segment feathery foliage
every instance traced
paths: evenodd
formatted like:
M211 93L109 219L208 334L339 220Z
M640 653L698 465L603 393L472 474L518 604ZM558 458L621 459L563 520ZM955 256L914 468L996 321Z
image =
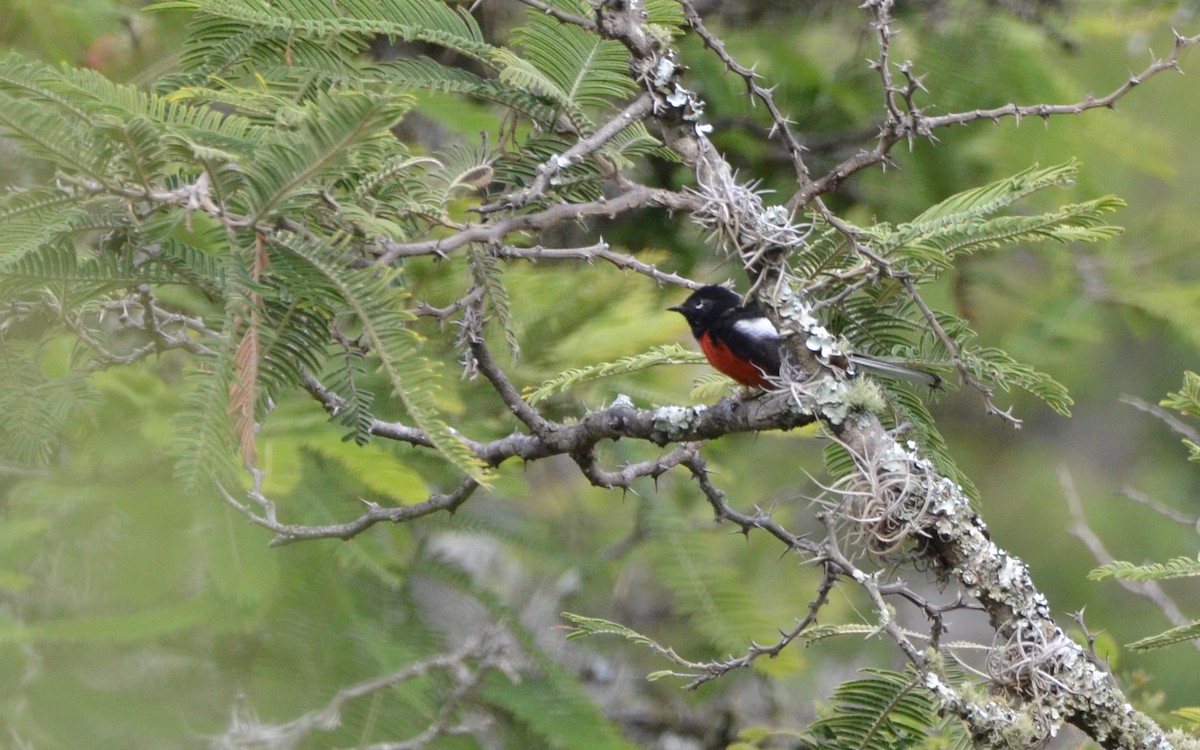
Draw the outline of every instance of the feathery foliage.
M331 247L293 242L287 243L277 239L276 244L307 262L336 293L344 308L334 312L353 316L352 324L383 373L394 395L402 400L409 414L438 450L461 470L479 480L483 480L483 466L437 415L430 390L434 387L428 364L419 354L419 339L406 325L410 318L399 304L402 299L393 281L393 275L372 270L349 269L336 262Z
M1009 178L957 194L932 207L909 222L895 226L882 223L859 231L868 246L895 269L903 271L917 286L937 278L960 254L1050 240L1064 244L1100 242L1112 238L1121 230L1105 223L1106 215L1125 204L1110 196L1033 215L996 215L1037 191L1070 186L1078 172L1078 165L1072 162L1047 168L1032 167ZM917 352L915 341L925 341L914 363L944 367L948 353L922 314L911 303L901 284L883 280L841 300L842 287L821 283L830 273L850 271L858 261L839 232L818 222L810 245L787 259L797 284L817 302L830 305L829 326L867 353L906 358ZM1067 414L1071 401L1061 384L993 347L979 347L965 322L943 312L935 311L939 325L953 341L967 370L976 378L1006 391L1014 387L1027 391L1060 413Z
M821 717L809 727L806 733L814 745L831 750L893 750L922 746L931 729L941 724L934 698L919 685L913 676L884 670L867 669L868 677L843 683L835 691L829 715Z
M1137 565L1123 561L1115 561L1098 567L1089 573L1089 578L1096 581L1114 579L1137 581L1153 581L1187 577L1200 577L1200 558L1178 557L1163 563L1155 563L1144 565Z
M1140 639L1131 643L1127 644L1128 648L1137 651L1148 651L1162 648L1186 641L1192 641L1200 638L1200 621L1196 621L1168 630L1156 635Z
M859 259L840 232L816 219L809 244L787 258L793 283L820 306L831 330L851 342L854 349L938 370L950 369L951 355L945 336L956 350L958 365L978 381L1007 392L1015 387L1031 394L1060 414L1068 415L1072 401L1064 386L1052 377L1020 361L996 347L980 346L967 322L945 311L929 310L937 326L912 301L903 284L888 276L847 295L843 286L826 283L831 273L859 273ZM1121 230L1105 223L1105 216L1124 204L1111 196L1032 215L996 215L1038 191L1072 185L1079 166L1072 162L1047 168L1032 167L1009 178L959 193L924 211L910 222L894 226L882 223L859 231L863 242L888 265L908 278L915 287L935 280L963 253L1050 240L1064 244L1098 242L1114 237ZM922 400L903 387L885 383L897 424L910 422L926 455L974 496L974 485L957 470ZM837 477L854 468L851 459L839 446L827 447L827 467Z
M618 41L603 39L576 26L562 24L547 14L531 13L527 22L514 36L514 43L522 50L520 55L507 50L498 51L496 57L500 65L500 80L541 94L561 109L581 131L588 132L593 126L586 112L606 108L612 101L622 99L635 89L628 73L627 52ZM582 15L593 13L589 4L580 0L553 0L552 4L563 10Z
M706 361L702 354L685 348L677 343L655 347L644 353L622 358L614 362L598 364L586 367L567 370L556 377L528 391L524 397L530 404L537 404L576 385L604 378L627 374L663 364L700 364Z
M1179 391L1168 393L1167 397L1160 402L1160 406L1170 409L1174 409L1185 415L1193 417L1200 417L1200 375L1191 371L1185 371L1183 385ZM1200 462L1200 446L1194 441L1184 437L1183 441L1189 452L1189 461Z

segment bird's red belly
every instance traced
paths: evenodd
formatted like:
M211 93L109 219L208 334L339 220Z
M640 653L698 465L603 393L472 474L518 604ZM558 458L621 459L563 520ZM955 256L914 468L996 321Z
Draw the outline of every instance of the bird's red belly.
M741 359L734 355L730 349L708 335L703 335L699 341L702 350L711 365L719 371L745 386L766 389L770 387L763 370L747 360Z

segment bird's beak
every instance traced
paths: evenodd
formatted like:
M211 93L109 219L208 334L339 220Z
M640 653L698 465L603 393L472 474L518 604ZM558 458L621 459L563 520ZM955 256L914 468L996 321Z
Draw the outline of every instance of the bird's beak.
M665 309L668 311L674 311L683 314L684 310L683 306L672 306Z

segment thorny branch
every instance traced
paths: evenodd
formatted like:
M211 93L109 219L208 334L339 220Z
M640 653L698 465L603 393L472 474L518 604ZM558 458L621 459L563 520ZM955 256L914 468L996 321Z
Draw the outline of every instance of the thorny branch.
M501 220L460 227L456 234L440 239L407 243L385 242L377 249L377 265L387 265L401 258L424 256L443 256L472 243L488 243L502 240L515 232L538 232L563 223L587 218L614 217L630 211L659 206L678 211L689 212L698 204L693 196L667 190L635 185L618 195L588 202L556 204L530 214L517 214Z
M920 76L912 74L912 63L907 61L897 66L908 82L904 87L897 86L891 74L890 43L893 33L891 11L894 0L868 0L862 4L870 13L879 38L880 55L870 63L883 79L887 115L880 126L878 139L874 149L861 151L840 163L824 175L802 186L788 203L794 210L809 205L813 199L835 190L851 176L867 168L886 163L892 148L902 141L912 142L914 137L932 138L935 130L984 120L997 122L1008 116L1018 122L1027 117L1048 118L1059 115L1076 115L1096 108L1114 108L1117 102L1146 80L1167 70L1179 71L1179 57L1183 50L1200 43L1200 35L1184 36L1176 34L1172 50L1164 57L1155 59L1141 72L1133 74L1107 95L1098 98L1089 94L1078 102L1063 104L1006 105L990 109L982 109L928 117L913 101L916 92L923 89Z
M491 357L486 345L478 341L472 348L477 358L482 355L481 372L500 383L502 401L536 428L484 443L460 438L482 462L495 468L512 458L533 461L559 455L574 456L590 480L603 487L630 489L636 480L645 477L655 478L675 466L692 462L695 448L676 448L658 459L627 465L615 471L603 470L595 463L594 448L603 441L633 438L664 446L673 443L692 443L735 433L794 428L813 422L813 415L794 409L779 399L762 399L746 402L729 398L709 407L636 409L626 399L592 412L572 424L551 422L523 401ZM349 522L318 526L295 525L279 522L273 503L261 493L261 475L257 478L244 503L223 490L225 501L252 521L276 534L272 544L281 545L309 539L330 538L348 539L381 522L400 523L442 511L453 512L479 488L477 483L466 477L452 491L434 494L423 501L391 508L366 500L367 512ZM400 423L373 420L369 430L372 435L407 443L415 447L432 448L432 442L421 430ZM346 401L309 373L304 377L307 390L333 416L346 408ZM766 518L763 528L773 528Z
M781 111L774 100L772 88L766 88L759 84L760 77L752 67L746 67L737 62L727 51L722 40L707 29L700 14L690 0L680 0L688 24L704 42L705 46L712 50L729 70L742 78L753 101L758 100L765 106L772 120L771 137L777 133L782 137L787 147L799 183L803 184L809 177L809 170L803 156L804 148L792 130L793 121Z
M571 248L520 247L506 246L494 247L491 251L495 256L507 260L526 260L533 264L543 260L560 261L581 261L590 265L602 260L622 270L630 270L653 279L660 284L667 284L692 289L699 288L702 284L676 274L660 270L656 265L643 262L632 256L613 251L608 243L600 242L589 247Z
M98 314L77 314L65 309L57 299L47 298L42 305L60 320L92 353L85 369L93 371L131 364L174 349L200 355L211 354L210 345L221 340L221 335L207 327L202 318L184 315L166 309L159 305L151 289L144 285L130 295L104 303ZM115 316L116 331L136 334L137 342L117 347L106 330Z

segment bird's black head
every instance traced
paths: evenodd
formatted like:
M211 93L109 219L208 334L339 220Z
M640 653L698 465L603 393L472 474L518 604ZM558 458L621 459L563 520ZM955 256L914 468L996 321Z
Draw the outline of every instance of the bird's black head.
M688 322L694 335L698 337L712 325L718 317L729 310L739 307L741 303L741 297L730 289L721 286L709 285L698 289L681 304L666 309L681 313Z

